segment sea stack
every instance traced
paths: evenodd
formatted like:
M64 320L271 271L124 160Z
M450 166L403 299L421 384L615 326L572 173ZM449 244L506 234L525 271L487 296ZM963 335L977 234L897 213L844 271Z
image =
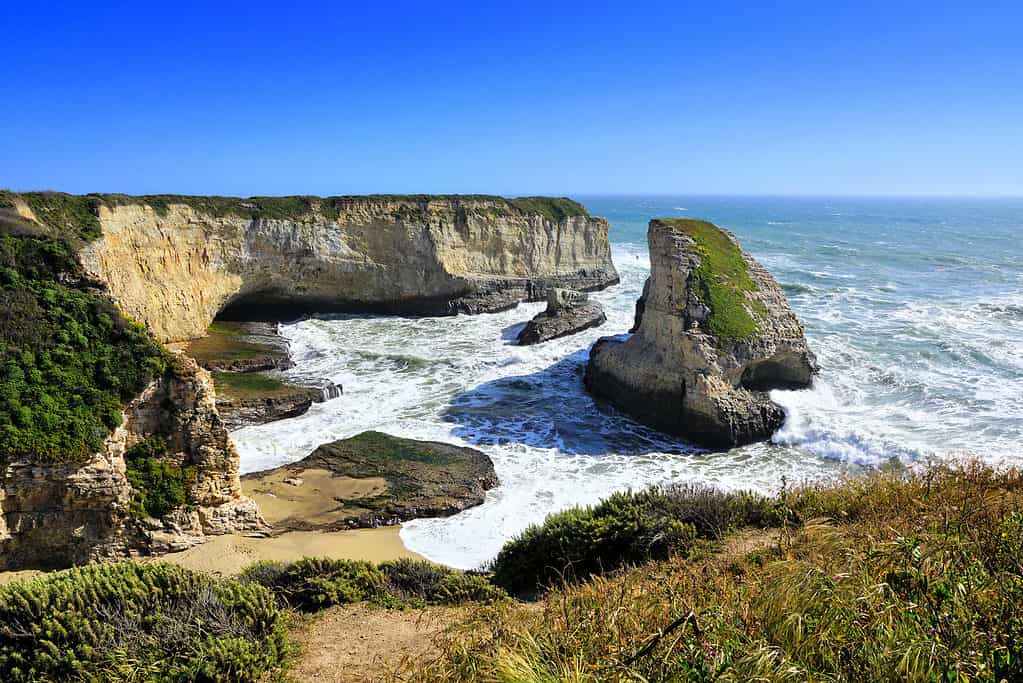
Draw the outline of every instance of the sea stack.
M648 229L651 270L632 336L600 338L591 351L585 379L587 390L646 424L663 431L687 437L699 445L711 448L727 448L767 439L782 425L784 411L768 398L769 389L808 388L817 369L816 359L807 345L802 326L790 308L779 285L761 264L745 253L733 235L709 222L691 219L653 219Z
M532 345L571 335L590 328L602 325L607 319L602 307L598 302L589 300L585 293L557 288L553 288L547 291L547 308L530 320L518 335L517 340L518 345Z

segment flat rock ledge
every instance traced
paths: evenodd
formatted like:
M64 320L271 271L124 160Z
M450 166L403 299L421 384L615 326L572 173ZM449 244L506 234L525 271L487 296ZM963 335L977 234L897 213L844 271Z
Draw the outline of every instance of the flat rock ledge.
M602 325L607 319L602 307L599 303L589 300L586 294L577 291L553 288L547 292L547 309L530 320L519 334L516 341L520 345L532 345L571 335L587 329Z
M648 227L651 273L638 306L633 336L602 338L592 347L584 381L588 390L644 423L662 431L683 436L702 446L715 449L734 447L770 438L784 421L784 411L768 397L769 390L808 388L817 370L816 359L807 346L802 327L771 274L742 249L733 234L708 222L690 219L654 219Z
M483 502L486 491L497 486L498 482L491 459L482 451L436 442L411 440L371 431L346 439L322 445L302 460L270 470L243 475L242 487L256 502L276 535L290 531L333 530L392 525L415 518L449 516Z

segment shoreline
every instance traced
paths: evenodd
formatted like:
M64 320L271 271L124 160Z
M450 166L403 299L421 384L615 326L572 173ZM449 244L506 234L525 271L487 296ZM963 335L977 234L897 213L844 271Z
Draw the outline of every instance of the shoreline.
M294 561L306 557L325 557L333 559L363 560L375 563L403 558L425 559L423 556L408 549L400 538L400 525L382 527L332 531L293 531L270 537L253 537L236 534L210 536L204 543L182 551L155 556L138 556L122 559L141 563L166 562L219 577L235 576L252 563L264 560L275 561ZM0 585L26 580L65 570L22 569L0 572ZM121 560L111 559L104 562Z

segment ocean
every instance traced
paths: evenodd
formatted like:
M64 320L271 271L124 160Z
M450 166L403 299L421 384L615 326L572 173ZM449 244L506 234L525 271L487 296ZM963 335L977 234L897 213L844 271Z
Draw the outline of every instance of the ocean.
M303 416L233 432L245 473L303 458L320 444L371 429L414 438L444 441L483 449L493 460L501 483L480 506L449 518L408 521L400 533L407 547L431 559L461 568L478 567L494 556L506 540L549 513L576 504L591 503L612 492L678 479L772 492L783 485L896 464L912 466L937 460L973 457L992 463L1023 463L1023 200L676 197L579 197L593 214L609 218L613 257L622 284L592 295L604 305L609 321L599 328L541 345L520 348L512 343L523 323L545 307L539 302L498 314L417 319L365 316L332 316L283 326L297 364L289 373L327 377L344 385L344 397L314 406ZM600 336L627 333L647 273L646 222L657 216L698 216L730 229L781 284L821 365L821 373L812 390L772 394L786 410L787 420L772 442L710 454L647 428L593 401L581 385L589 346Z

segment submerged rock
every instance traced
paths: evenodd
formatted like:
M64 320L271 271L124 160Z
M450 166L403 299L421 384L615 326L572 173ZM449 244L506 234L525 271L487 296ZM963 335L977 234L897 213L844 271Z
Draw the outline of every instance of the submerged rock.
M547 309L530 320L519 334L516 341L520 345L531 345L574 334L583 330L602 325L606 320L606 316L600 304L594 301L589 301L586 294L571 290L552 288L547 292Z
M592 348L585 381L589 391L652 427L686 437L701 445L716 448L736 446L769 438L783 423L784 411L769 399L767 390L809 387L817 370L816 359L807 346L802 327L787 302L782 291L771 275L742 249L732 234L708 222L689 219L654 219L649 224L651 275L637 309L636 333L628 338L602 338Z
M441 443L400 438L377 432L365 432L354 437L322 445L304 459L275 469L246 475L242 479L243 488L256 502L276 533L297 530L331 530L396 524L413 518L448 516L482 503L486 492L498 484L493 464L486 454L478 450Z

